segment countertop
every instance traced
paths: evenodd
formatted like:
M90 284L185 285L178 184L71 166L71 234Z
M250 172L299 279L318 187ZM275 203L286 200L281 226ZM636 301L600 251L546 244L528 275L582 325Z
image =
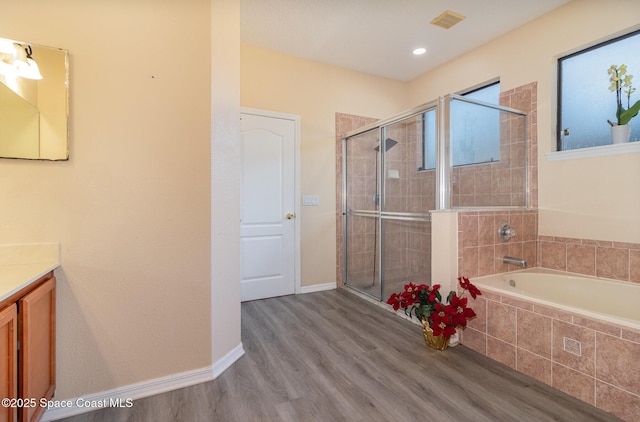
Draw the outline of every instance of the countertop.
M41 244L5 245L0 245L0 301L4 300L37 280L44 275L60 266L60 262L59 245L55 243Z

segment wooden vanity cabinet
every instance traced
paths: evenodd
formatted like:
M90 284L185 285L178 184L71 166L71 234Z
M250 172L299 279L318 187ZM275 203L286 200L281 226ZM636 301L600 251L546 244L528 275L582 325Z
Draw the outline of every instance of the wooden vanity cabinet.
M0 422L9 421L38 421L46 409L41 406L41 399L51 400L55 390L55 278L52 271L0 303L0 357L2 364L0 375L0 397L6 397L29 401L27 406L19 407L8 407L0 406Z
M19 354L19 397L37 399L38 407L25 407L21 409L21 421L38 421L46 409L40 406L40 400L44 398L50 400L53 396L55 388L55 277L51 276L19 300L19 336L21 343Z
M17 364L18 360L17 345L17 307L15 303L0 311L0 398L17 398ZM0 422L17 421L17 408L3 405L0 408Z

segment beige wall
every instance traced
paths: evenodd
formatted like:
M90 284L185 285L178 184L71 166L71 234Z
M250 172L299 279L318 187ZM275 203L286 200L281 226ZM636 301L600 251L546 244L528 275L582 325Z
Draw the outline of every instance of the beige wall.
M412 106L423 103L425 99L464 89L495 77L500 77L502 90L507 90L534 81L538 81L538 142L540 234L545 235L640 243L640 194L638 188L640 177L640 153L556 162L550 162L543 156L555 147L555 92L556 58L639 24L640 2L633 0L600 1L596 0L581 0L572 2L504 36L450 62L410 82L410 101ZM603 68L602 84L608 84L608 76ZM612 10L623 11L611 19L602 17L611 16Z
M226 252L232 259L215 261L214 295L232 303L222 308L212 296L211 243L218 245L226 239L214 233L211 241L211 176L212 108L221 107L227 114L219 117L219 125L239 103L239 85L233 81L211 101L211 0L191 0L187 3L164 0L93 2L77 0L23 2L12 0L2 3L1 36L70 50L71 90L70 106L71 158L66 162L0 161L0 240L1 244L60 241L63 265L58 271L58 382L57 399L76 397L176 373L206 367L239 343L239 293L235 302L239 258L232 242ZM220 13L229 13L226 40L239 45L238 1L215 2ZM220 162L228 152L223 144L232 144L229 155L233 163L233 129L236 113L227 131L213 128L213 150ZM213 202L222 202L223 191L215 190ZM225 66L215 62L213 67L224 74ZM238 75L238 65L231 65L231 71ZM215 324L212 337L212 305Z
M212 349L213 363L217 362L240 343L240 186L240 171L241 167L239 135L240 89L240 0L211 0L211 19L212 41L211 50L212 108L211 137L212 143L211 166L211 209L212 221L211 225L212 289L211 299L212 325Z
M301 284L305 286L336 281L335 162L335 113L340 112L379 118L390 116L407 108L405 83L377 77L286 55L242 44L241 51L241 106L301 115L301 195L319 195L320 206L301 207Z

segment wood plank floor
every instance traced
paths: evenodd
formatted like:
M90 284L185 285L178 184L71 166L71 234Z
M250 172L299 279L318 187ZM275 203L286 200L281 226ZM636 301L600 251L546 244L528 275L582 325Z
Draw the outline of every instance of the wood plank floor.
M618 419L462 346L440 352L426 349L420 327L395 315L343 289L255 301L242 304L242 339L246 354L214 381L135 401L133 408L104 409L66 419L70 421L230 421L475 421L614 421Z

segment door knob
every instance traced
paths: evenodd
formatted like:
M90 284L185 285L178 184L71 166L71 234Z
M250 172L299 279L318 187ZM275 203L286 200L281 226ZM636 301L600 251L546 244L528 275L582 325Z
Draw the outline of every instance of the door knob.
M287 219L290 220L296 218L296 214L294 213L288 213L286 216Z

